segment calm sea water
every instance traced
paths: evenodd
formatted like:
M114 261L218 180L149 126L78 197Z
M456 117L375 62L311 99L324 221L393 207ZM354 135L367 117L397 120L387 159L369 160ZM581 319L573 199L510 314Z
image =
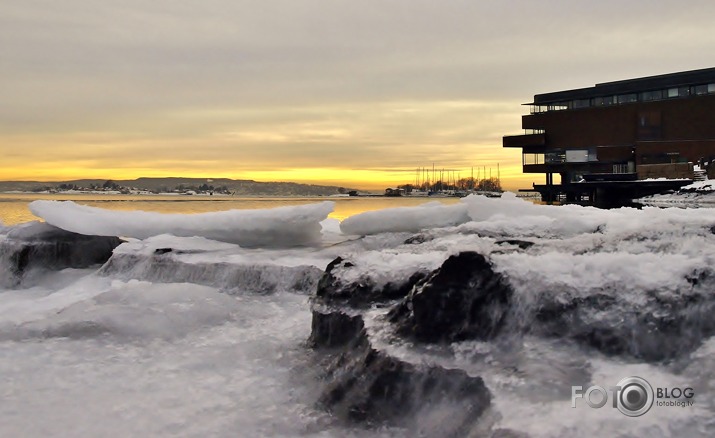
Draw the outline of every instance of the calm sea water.
M448 204L458 202L458 198L418 198L398 197L394 198L378 197L246 197L182 195L175 196L81 194L0 194L0 222L6 226L39 219L29 211L28 203L39 199L65 201L69 200L81 204L113 210L139 210L166 213L181 213L185 214L221 211L235 209L262 209L293 205L301 205L329 200L335 202L335 208L329 217L342 219L362 212L402 206L413 206L436 201Z

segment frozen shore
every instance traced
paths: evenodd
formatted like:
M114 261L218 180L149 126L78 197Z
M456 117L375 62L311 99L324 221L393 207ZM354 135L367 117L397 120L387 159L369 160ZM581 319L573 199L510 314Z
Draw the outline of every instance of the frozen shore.
M262 211L213 213L205 216L107 212L66 203L37 202L32 210L48 222L0 228L0 395L0 436L93 436L105 434L172 436L517 436L545 437L603 433L616 436L714 436L715 325L711 316L715 308L715 222L709 209L658 208L602 210L587 207L534 205L508 194L498 199L471 196L456 204L395 208L355 215L341 222L327 218L330 203ZM572 386L612 386L626 376L645 377L655 388L692 387L696 402L688 408L656 406L640 418L630 418L611 408L571 407Z

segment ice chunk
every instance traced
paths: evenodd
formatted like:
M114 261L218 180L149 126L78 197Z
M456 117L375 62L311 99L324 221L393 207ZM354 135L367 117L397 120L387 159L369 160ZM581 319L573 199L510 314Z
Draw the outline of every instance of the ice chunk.
M184 237L201 236L209 239L255 247L285 247L315 244L321 240L321 222L333 211L334 203L329 201L309 205L278 207L273 209L253 210L232 210L217 212L194 214L169 214L141 211L114 211L76 204L70 201L49 201L40 200L30 203L30 211L48 223L60 228L82 234L108 236L122 236L142 239L162 234L171 234Z
M463 203L454 205L445 205L439 202L431 202L415 207L399 207L367 212L349 217L343 221L340 226L343 233L354 235L366 235L390 232L415 232L423 229L443 227L458 225L468 221L467 205Z

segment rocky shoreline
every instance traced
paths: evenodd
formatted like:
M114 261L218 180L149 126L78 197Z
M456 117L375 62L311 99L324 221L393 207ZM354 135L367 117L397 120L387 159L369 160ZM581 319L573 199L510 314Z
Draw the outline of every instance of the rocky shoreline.
M635 292L614 290L613 283L595 284L580 290L558 282L536 283L528 277L530 271L520 271L504 265L504 256L533 261L549 253L553 240L521 235L486 235L472 229L459 231L480 244L444 251L441 263L433 251L451 238L448 232L393 236L392 243L371 249L368 240L323 250L323 255L343 253L328 263L324 271L311 264L284 266L274 261L233 261L224 248L217 252L227 261L209 264L199 257L208 250L169 246L153 248L129 243L117 250L122 241L115 237L86 236L64 231L41 222L3 229L0 252L8 288L18 285L34 269L84 268L101 265L98 275L158 282L186 282L212 286L226 292L236 289L255 294L270 294L285 290L309 295L312 323L306 347L312 351L318 387L315 404L340 421L364 428L396 427L419 436L465 436L524 437L526 432L497 427L499 415L494 409L495 389L472 368L460 369L452 359L416 362L394 354L392 349L381 347L385 342L419 348L455 349L467 341L494 347L520 344L526 337L558 343L583 354L661 366L686 358L715 333L715 293L715 277L711 268L694 269L679 280L689 288L675 293L668 287L647 286ZM381 270L365 261L365 253L398 247L410 249L406 268L391 272L388 265L402 256L400 252L389 253ZM375 323L389 331L375 343ZM709 238L711 230L698 228L691 232ZM502 365L521 373L519 361Z

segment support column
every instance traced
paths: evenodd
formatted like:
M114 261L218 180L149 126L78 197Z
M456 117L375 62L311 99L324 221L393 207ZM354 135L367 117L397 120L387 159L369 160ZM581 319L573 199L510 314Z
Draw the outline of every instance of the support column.
M553 174L551 173L546 173L546 190L545 195L543 200L547 205L551 205L553 202Z

